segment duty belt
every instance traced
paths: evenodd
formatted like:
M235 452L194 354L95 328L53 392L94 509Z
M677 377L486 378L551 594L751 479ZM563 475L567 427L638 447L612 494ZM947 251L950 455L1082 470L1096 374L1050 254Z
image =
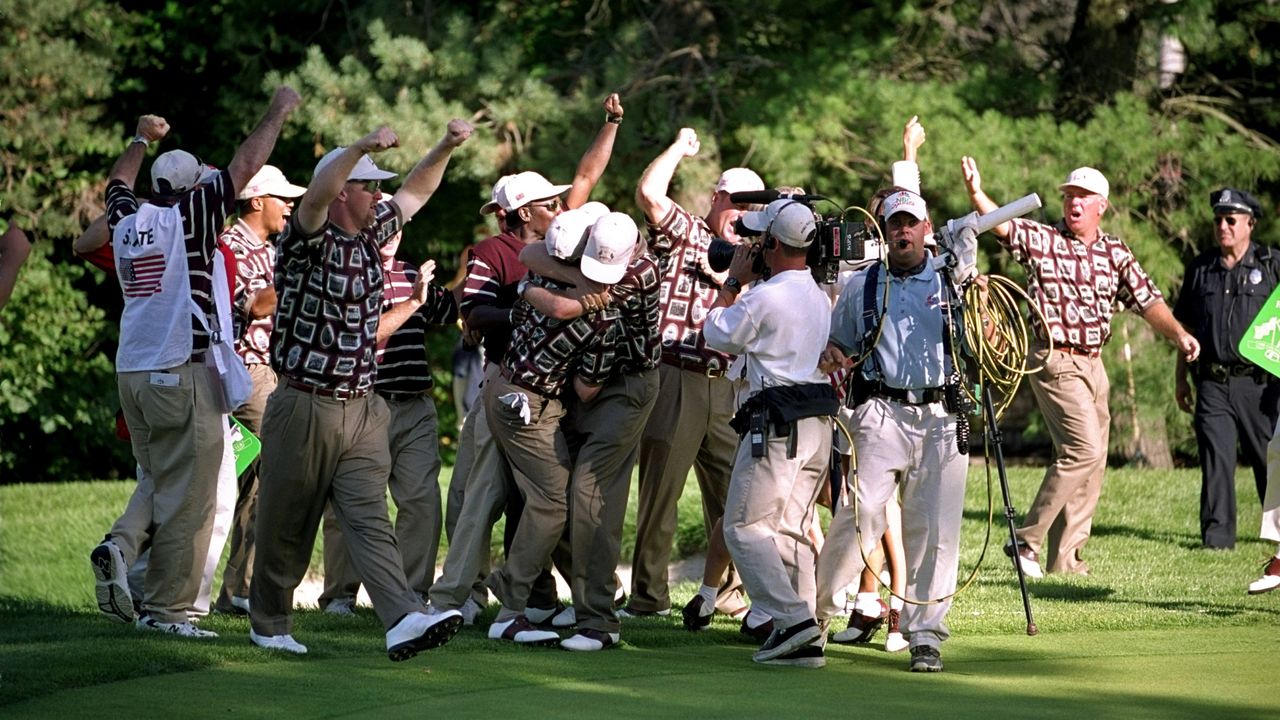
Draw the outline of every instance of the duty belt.
M1228 382L1230 377L1252 377L1256 382L1263 383L1267 378L1266 372L1256 365L1248 363L1230 364L1207 362L1201 362L1199 370L1199 375L1202 380L1207 379L1222 383Z

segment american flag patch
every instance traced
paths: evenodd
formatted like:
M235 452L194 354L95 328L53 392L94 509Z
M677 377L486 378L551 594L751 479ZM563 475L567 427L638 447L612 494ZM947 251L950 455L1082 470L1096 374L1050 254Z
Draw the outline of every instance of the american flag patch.
M163 254L158 253L134 258L123 258L120 263L120 278L124 294L128 297L145 297L153 295L161 291L160 283L165 270L166 259Z

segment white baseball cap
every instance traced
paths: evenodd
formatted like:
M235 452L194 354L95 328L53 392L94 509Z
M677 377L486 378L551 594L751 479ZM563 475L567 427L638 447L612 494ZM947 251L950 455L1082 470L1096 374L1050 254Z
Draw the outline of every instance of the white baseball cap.
M737 167L725 170L721 175L715 187L716 192L722 192L732 193L748 191L757 191L764 190L765 186L761 178L753 171L747 168Z
M570 189L571 185L553 185L539 173L531 171L525 171L512 176L508 180L498 191L495 199L499 206L509 213L532 202L556 197Z
M1088 166L1075 169L1067 176L1066 181L1059 186L1059 190L1064 190L1069 187L1074 187L1091 193L1101 195L1104 199L1109 197L1109 182L1101 172Z
M813 211L803 204L791 199L781 199L771 202L761 211L743 213L741 218L743 225L757 231L766 232L775 237L781 242L790 246L800 248L807 247L811 241L816 227L816 221Z
M264 165L237 195L237 200L247 200L255 197L268 196L275 196L285 198L296 198L302 196L307 188L289 183L281 170L274 165Z
M580 262L580 268L584 276L591 280L604 284L614 284L623 277L631 260L634 249L639 239L638 227L632 218L625 214L616 212L611 212L596 220L593 225Z
M348 182L353 181L386 180L396 177L397 174L379 169L369 155L364 154L349 173L346 179ZM317 164L313 172L313 179L346 148L341 146L333 149L324 155Z
M881 206L881 217L887 220L895 214L901 212L906 212L919 220L925 220L928 216L926 203L920 195L909 191L900 191L885 198Z
M490 201L484 204L479 210L480 214L485 215L491 214L495 212L499 209L498 197L501 190L515 175L506 175L497 180L492 187Z
M561 213L551 223L544 238L547 250L551 256L561 260L576 261L581 257L594 224L598 219L609 213L608 207L599 202L589 202L578 208Z
M208 168L196 156L184 150L177 149L168 151L158 156L151 166L152 190L155 195L178 195L197 186L204 178Z

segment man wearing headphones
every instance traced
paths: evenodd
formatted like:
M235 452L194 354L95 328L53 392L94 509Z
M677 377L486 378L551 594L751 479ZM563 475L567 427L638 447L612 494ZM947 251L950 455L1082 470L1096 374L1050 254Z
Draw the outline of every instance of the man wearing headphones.
M832 520L817 571L818 618L822 623L844 610L834 598L863 571L864 559L879 545L886 525L885 507L897 485L901 483L903 543L908 571L907 595L916 599L950 596L956 585L966 465L957 445L955 417L944 402L944 388L955 370L950 355L958 340L950 331L959 324L958 307L948 304L944 278L935 270L924 242L933 229L922 197L903 190L887 197L882 205L888 248L888 268L876 264L850 277L832 314L830 343L823 357L823 369L850 365L849 357L865 358L854 370L848 401L853 408L852 431L858 471L856 502L839 509ZM944 622L950 600L932 605L907 604L902 613L902 631L910 638L912 672L937 672L943 669L938 646L950 635Z
M830 305L805 263L817 227L812 209L792 200L776 200L762 211L744 214L742 224L765 235L763 243L740 245L702 329L709 349L741 356L749 394L731 423L740 435L723 516L725 541L755 607L773 618L773 632L752 658L759 664L811 667L825 666L823 631L815 619L815 548L808 532L814 506L828 467L831 445L831 418L838 408L834 390L817 366L831 326L826 312L815 312ZM764 281L744 292L741 286L763 276Z

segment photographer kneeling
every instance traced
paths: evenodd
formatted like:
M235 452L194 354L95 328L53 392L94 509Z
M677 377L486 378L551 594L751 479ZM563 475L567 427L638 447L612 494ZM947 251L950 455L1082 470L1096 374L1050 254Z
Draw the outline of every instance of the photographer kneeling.
M752 658L760 664L823 667L823 632L815 619L815 550L808 532L814 504L827 471L831 445L830 417L838 408L833 388L816 368L830 330L827 299L814 280L805 260L817 226L813 211L794 200L776 200L763 211L744 214L742 224L765 234L761 242L741 245L735 252L728 277L702 328L709 348L741 355L750 393L732 423L742 438L738 446L723 518L725 540L754 606L773 617L774 631ZM765 280L738 296L742 285L763 276Z
M844 609L833 598L861 573L865 558L879 545L886 525L885 505L900 482L903 538L908 576L907 595L915 601L949 596L956 587L959 538L967 463L957 448L955 416L946 399L948 384L958 390L951 359L951 329L959 325L959 305L948 303L947 281L936 270L924 242L933 229L922 197L905 190L889 196L882 205L888 248L888 269L876 264L851 276L831 317L831 343L823 357L823 368L849 364L848 355L866 359L853 370L848 401L854 409L852 433L857 465L857 504L842 507L833 518L818 566L818 617L823 623ZM931 604L907 604L902 614L902 631L910 640L912 672L941 672L939 645L950 634L943 621L951 603L949 599ZM832 637L839 643L844 632Z

